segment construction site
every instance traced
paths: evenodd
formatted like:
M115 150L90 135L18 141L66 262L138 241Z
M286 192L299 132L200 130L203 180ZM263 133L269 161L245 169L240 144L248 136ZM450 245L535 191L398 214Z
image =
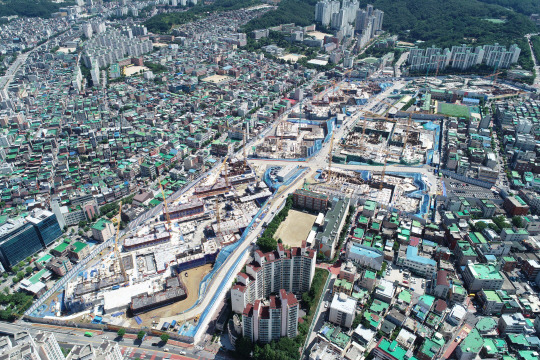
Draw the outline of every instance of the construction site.
M427 154L435 148L437 132L432 127L426 127L421 123L412 121L411 117L407 118L387 118L365 116L358 119L351 127L349 132L334 147L332 158L335 163L363 163L372 165L388 163L397 163L409 165L425 164L428 160Z
M421 178L417 179L408 176L395 174L390 174L379 172L372 173L366 171L362 172L332 168L329 180L328 177L328 169L322 172L321 177L324 181L307 185L307 189L317 192L324 193L330 196L346 196L350 198L355 202L370 200L375 201L380 204L389 207L411 214L416 214L420 212L424 194L428 196L425 187Z
M274 134L264 138L263 142L255 148L255 154L260 158L271 158L292 159L307 158L312 156L321 148L328 130L327 122L322 120L314 121L310 121L298 119L292 119L280 122L276 128Z
M138 227L121 238L116 238L114 246L104 255L66 285L64 298L68 316L72 318L77 315L98 316L100 322L124 326L155 326L160 317L153 310L160 309L159 314L173 316L187 310L194 305L199 297L200 283L208 275L221 249L238 241L242 233L259 210L262 203L272 194L266 185L246 163L245 158L232 160L227 157L218 171L210 174L197 185L173 202L164 201L162 212L143 221Z
M381 88L378 84L369 82L342 83L336 84L336 80L328 81L328 88L312 99L305 99L302 106L298 111L294 111L289 114L287 119L280 121L270 134L263 139L261 143L254 148L250 156L254 158L279 159L305 159L314 156L321 148L324 142L329 140L335 126L342 124L345 118L356 112L367 100L372 95L380 92Z

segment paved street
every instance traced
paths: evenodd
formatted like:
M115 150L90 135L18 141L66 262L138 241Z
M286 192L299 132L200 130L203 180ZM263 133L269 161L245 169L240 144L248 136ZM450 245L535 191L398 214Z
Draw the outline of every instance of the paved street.
M73 345L80 345L91 344L96 348L102 343L104 339L118 341L123 353L127 359L153 359L160 360L164 358L179 359L216 359L223 360L228 358L202 349L191 347L186 348L173 345L169 343L164 346L156 346L151 344L158 343L161 339L149 336L140 345L138 341L127 337L131 335L128 335L123 339L119 339L114 332L102 332L94 330L81 329L48 325L44 324L32 324L21 321L17 324L0 322L0 334L12 334L27 329L33 336L40 331L45 331L54 333L56 340L63 346L69 348ZM87 330L91 332L95 335L92 337L85 337L84 334ZM181 353L186 353L180 357Z
M442 356L442 359L449 359L452 355L456 348L459 344L468 334L472 329L472 326L468 324L464 324L461 329L457 332L455 337L449 343L448 347Z

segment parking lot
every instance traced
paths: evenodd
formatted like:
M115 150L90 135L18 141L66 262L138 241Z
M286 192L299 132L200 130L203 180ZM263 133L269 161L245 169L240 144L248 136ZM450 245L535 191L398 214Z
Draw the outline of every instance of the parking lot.
M406 287L408 286L415 294L420 295L424 295L426 291L426 280L415 275L410 273L407 269L401 268L394 264L387 266L387 271L384 278L389 281L394 282L399 282L399 284Z

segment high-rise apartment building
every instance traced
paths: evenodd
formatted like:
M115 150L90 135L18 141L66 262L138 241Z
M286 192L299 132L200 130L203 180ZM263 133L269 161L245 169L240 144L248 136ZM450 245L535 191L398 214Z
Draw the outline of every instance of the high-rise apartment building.
M301 247L294 247L289 250L285 250L282 244L278 244L278 250L274 252L262 253L260 250L255 252L253 263L246 265L246 270L237 275L237 282L231 290L232 310L238 313L243 312L248 303L253 303L257 300L267 298L270 294L275 293L282 289L296 294L300 294L309 290L311 285L315 270L316 259L315 250L307 248L305 241Z
M511 45L507 51L506 47L497 44L493 45L487 45L475 47L471 47L466 45L453 46L451 50L433 47L425 49L411 48L407 62L410 66L411 71L431 71L440 70L449 67L456 69L463 70L482 64L498 69L510 67L512 64L517 62L521 49L516 45Z
M38 332L34 338L27 331L22 331L13 335L13 340L6 336L0 337L0 359L14 359L37 360L66 360L57 341L53 334L51 333Z
M317 3L315 9L315 20L321 23L325 26L329 26L332 18L332 14L339 12L340 8L340 1L329 1L325 0Z
M299 303L293 293L288 293L283 289L281 289L278 296L271 295L269 301L254 300L256 302L247 304L242 313L242 328L243 336L248 338L253 342L268 343L281 337L295 338L298 334L298 317Z

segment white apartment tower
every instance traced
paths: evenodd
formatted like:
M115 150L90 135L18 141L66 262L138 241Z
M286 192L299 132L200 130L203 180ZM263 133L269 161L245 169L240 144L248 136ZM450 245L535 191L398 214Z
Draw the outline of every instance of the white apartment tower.
M340 1L330 1L324 0L317 3L315 9L315 20L322 23L325 26L329 26L332 18L332 14L339 12L340 8Z
M243 336L248 338L253 342L268 343L281 337L295 338L298 334L298 316L299 304L294 294L288 293L283 289L281 289L278 296L271 295L269 301L256 300L254 303L247 304L242 314Z
M309 290L311 285L315 270L316 259L315 250L307 248L305 241L301 247L294 247L289 250L285 250L282 244L278 244L278 250L274 252L263 253L259 250L254 253L255 258L253 263L246 265L246 271L238 274L236 279L237 283L231 288L231 295L232 309L237 313L242 313L248 303L253 303L257 300L267 298L270 294L275 293L282 289L296 294L300 294Z

